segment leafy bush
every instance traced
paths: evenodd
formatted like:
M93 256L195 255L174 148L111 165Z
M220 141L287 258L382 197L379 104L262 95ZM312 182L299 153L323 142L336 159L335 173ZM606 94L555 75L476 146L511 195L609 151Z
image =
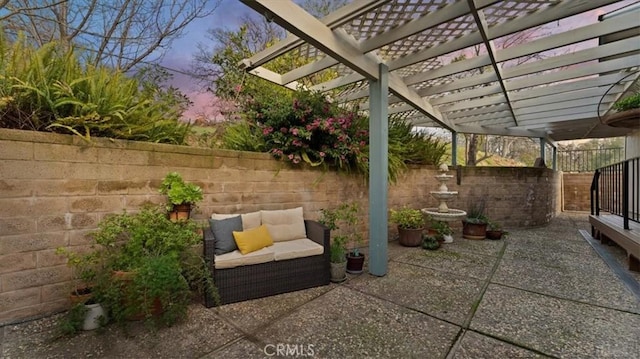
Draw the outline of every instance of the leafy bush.
M405 207L397 210L390 209L390 220L398 225L398 227L405 229L420 229L424 227L424 218L422 212L419 210Z
M613 105L613 108L620 112L634 109L639 108L640 108L640 93L636 93L636 94L618 101Z
M190 129L188 125L177 122L186 99L175 89L162 90L149 81L141 81L127 77L124 73L104 67L94 67L79 59L73 49L66 49L52 42L36 50L21 38L10 44L0 36L0 121L0 127L42 131L50 131L76 134L88 140L93 136L166 143L183 144Z
M356 168L357 161L367 161L366 157L358 156L366 146L368 134L366 119L359 116L354 112L344 110L326 100L323 94L311 92L302 91L291 101L286 98L274 98L270 101L260 104L256 103L247 115L259 126L265 141L266 150L277 158L281 158L294 164L305 162L313 166L324 165L346 171Z
M251 151L264 151L293 164L306 163L312 166L322 165L331 168L348 172L355 172L367 177L369 168L368 118L361 116L357 112L342 108L328 101L322 93L301 91L292 98L287 96L270 98L259 103L254 101L248 108L246 121L231 124L226 127L223 138L224 148ZM427 134L414 131L412 125L404 120L392 119L389 124L389 179L393 183L405 169L407 164L424 164L437 165L442 162L446 151L446 144Z
M333 209L320 209L321 217L319 222L333 231L340 231L340 234L333 237L331 250L333 255L334 250L333 246L336 246L335 251L339 252L340 247L345 248L348 241L350 244L349 252L354 256L359 256L359 250L358 246L362 244L363 238L358 228L360 220L358 215L360 208L356 202L344 203ZM337 259L338 254L335 255Z
M238 122L230 122L224 129L224 133L222 138L223 148L240 151L265 152L266 144L260 128L254 123L247 121L242 121Z
M173 223L168 219L164 210L159 207L146 207L134 215L125 213L108 216L98 224L98 229L92 236L100 250L96 251L100 259L94 289L95 295L110 312L114 322L122 322L129 318L141 315L151 320L151 324L162 324L169 325L183 318L193 290L201 294L206 290L217 299L217 292L210 272L203 258L194 250L193 246L201 243L201 235L197 234L198 224L190 220ZM156 306L162 306L162 313L153 313ZM117 275L118 270L132 273Z

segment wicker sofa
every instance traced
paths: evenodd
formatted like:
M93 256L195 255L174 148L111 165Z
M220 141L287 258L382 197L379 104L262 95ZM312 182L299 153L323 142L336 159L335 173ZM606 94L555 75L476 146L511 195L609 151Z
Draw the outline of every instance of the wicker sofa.
M307 238L323 247L323 253L288 259L272 260L255 264L235 264L230 267L220 268L220 265L216 266L216 257L222 258L216 255L216 241L211 226L204 231L204 254L209 266L220 297L220 304L226 304L300 290L330 284L330 253L329 249L330 241L330 232L328 228L313 220L304 220L304 227ZM216 304L210 293L205 293L205 307L212 307ZM237 252L236 257L243 256Z

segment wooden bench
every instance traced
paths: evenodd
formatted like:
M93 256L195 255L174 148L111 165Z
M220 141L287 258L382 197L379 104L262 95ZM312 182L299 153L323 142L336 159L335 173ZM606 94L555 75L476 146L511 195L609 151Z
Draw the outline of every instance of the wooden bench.
M610 242L614 242L621 247L627 252L628 266L629 270L640 272L640 224L634 222L630 222L630 230L625 230L623 226L623 221L622 217L614 215L599 215L601 216L589 215L589 223L594 227L595 231L594 237L600 240L604 244Z

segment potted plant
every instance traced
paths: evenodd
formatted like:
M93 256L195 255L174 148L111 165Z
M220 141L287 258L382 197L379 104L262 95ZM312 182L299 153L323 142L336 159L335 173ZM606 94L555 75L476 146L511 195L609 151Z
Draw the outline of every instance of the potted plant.
M72 268L73 276L73 285L69 296L72 307L67 313L66 317L59 323L63 333L67 335L71 335L75 334L80 330L91 330L96 329L106 323L106 314L99 300L94 294L93 288L96 278L96 271L98 256L96 252L89 253L82 255L78 253L70 251L67 248L61 247L56 249L56 254L63 256L67 258L67 265Z
M486 236L487 239L495 240L499 240L500 239L505 235L507 234L499 223L492 221L488 221Z
M422 241L421 245L423 249L430 250L436 250L441 247L440 246L440 242L435 236L427 234L422 235Z
M196 232L198 224L189 219L174 223L168 219L163 209L159 207L148 206L135 214L124 213L109 216L99 223L98 229L93 235L96 244L102 249L95 252L99 257L100 268L97 272L94 293L102 298L104 306L110 311L111 317L115 322L134 319L150 319L155 324L172 324L185 316L192 291L202 292L206 290L216 293L210 271L202 257L192 249L202 240Z
M447 222L443 221L434 221L431 223L431 227L436 233L436 238L446 243L453 243L453 236L452 238L453 231Z
M604 119L605 124L616 127L633 128L640 128L640 92L635 92L629 96L618 100L614 103L612 107L616 112L607 115Z
M194 184L184 182L180 174L176 172L172 172L167 174L163 180L159 191L168 197L169 202L167 206L167 210L170 218L173 222L180 220L189 219L191 211L199 201L203 200L203 193L201 188Z
M469 239L480 240L485 239L488 220L484 213L485 207L484 201L479 201L481 202L474 203L469 207L466 218L462 220L463 228L463 238Z
M405 207L397 210L390 210L390 220L397 224L399 235L399 243L404 246L409 246L411 247L420 246L422 242L422 233L424 229L424 220L422 212L419 210Z
M330 265L331 281L337 283L341 282L346 280L346 267L347 263L346 254L346 248L345 244L346 238L343 236L336 236L331 239L330 250Z
M350 242L350 247L346 253L346 272L352 274L361 274L363 270L365 255L358 250L363 240L362 235L358 232L359 216L358 217L359 207L357 203L344 203L332 210L321 209L321 217L319 221L331 230L340 231L341 235L335 237L342 237L345 244Z
M69 298L72 305L79 303L83 304L93 297L92 285L95 282L97 262L98 258L97 253L80 254L72 251L64 247L60 247L56 249L56 254L65 257L67 260L67 266L71 268L72 270L73 283L70 292Z

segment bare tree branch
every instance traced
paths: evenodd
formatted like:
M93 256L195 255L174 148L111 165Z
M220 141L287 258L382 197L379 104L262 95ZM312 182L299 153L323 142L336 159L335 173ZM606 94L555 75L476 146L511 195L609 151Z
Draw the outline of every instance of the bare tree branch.
M172 41L180 36L185 27L194 20L208 16L216 9L221 0L210 1L202 0L78 0L71 1L65 0L0 0L0 9L7 11L1 19L6 23L3 30L9 35L15 37L20 32L26 33L28 39L39 45L52 41L59 41L64 44L73 45L91 52L95 62L109 65L127 71L144 61L149 61L149 57L161 58Z

